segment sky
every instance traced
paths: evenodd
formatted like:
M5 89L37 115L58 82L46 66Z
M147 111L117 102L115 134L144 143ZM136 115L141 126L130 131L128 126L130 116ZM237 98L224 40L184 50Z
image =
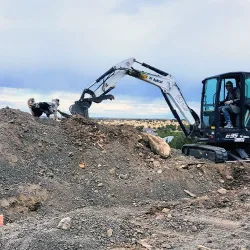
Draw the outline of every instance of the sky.
M36 0L0 0L0 108L7 106L29 112L26 102L28 98L34 97L36 101L49 101L53 98L59 98L61 103L60 110L67 112L70 105L80 98L81 92L112 66L126 58L135 57L138 61L147 63L163 70L173 75L185 98L190 107L199 112L202 85L201 81L206 77L232 71L250 71L250 23L249 19L250 7L250 0L211 0L207 1L193 0L94 0ZM92 105L89 112L91 117L140 118L173 118L159 88L127 76L119 82L111 93L115 96L115 100Z

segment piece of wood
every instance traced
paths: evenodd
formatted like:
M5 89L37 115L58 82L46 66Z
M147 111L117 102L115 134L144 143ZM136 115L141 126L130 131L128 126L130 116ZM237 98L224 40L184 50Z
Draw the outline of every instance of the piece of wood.
M206 247L202 245L198 245L197 248L197 249L202 250L211 250L211 249Z
M188 194L190 196L194 198L196 197L196 195L187 190L184 190L184 192Z
M207 164L204 162L191 162L193 163L188 163L184 164L179 167L181 169L189 169L187 168L192 165L196 165Z

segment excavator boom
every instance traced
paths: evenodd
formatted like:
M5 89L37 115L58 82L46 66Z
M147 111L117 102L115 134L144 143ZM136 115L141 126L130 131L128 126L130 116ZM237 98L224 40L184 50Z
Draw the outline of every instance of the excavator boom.
M190 131L187 130L182 121L178 113L174 107L176 107L184 119L188 122L190 126L195 127L199 126L199 118L192 109L189 108L180 90L175 81L173 76L161 70L147 64L138 62L134 57L125 60L115 65L102 75L96 81L83 91L83 93L79 101L76 102L70 109L71 113L77 113L84 116L88 116L86 112L93 102L99 103L103 101L108 99L112 100L115 98L113 96L108 94L111 90L115 88L117 82L127 75L133 77L151 84L161 89L161 91L165 99L173 114L178 121L182 129L186 136L190 136ZM147 68L157 73L157 74L150 73L138 70L133 67L134 63L138 63L143 67Z
M179 123L186 137L193 138L198 137L202 142L200 126L200 118L187 104L173 76L163 71L145 63L138 62L135 58L131 57L117 64L112 67L87 88L83 92L79 100L74 103L70 108L71 114L78 114L87 118L88 118L88 110L93 102L98 103L102 102L104 100L113 100L114 96L108 93L116 87L116 83L126 76L130 76L151 84L159 88L172 113ZM215 146L200 144L187 144L182 146L182 152L187 155L192 155L198 158L205 158L217 162L225 162L228 156L227 151L223 148ZM144 67L154 72L154 73L145 72L134 68L135 63L139 64ZM189 123L190 127L188 130L184 125L180 116L181 116Z

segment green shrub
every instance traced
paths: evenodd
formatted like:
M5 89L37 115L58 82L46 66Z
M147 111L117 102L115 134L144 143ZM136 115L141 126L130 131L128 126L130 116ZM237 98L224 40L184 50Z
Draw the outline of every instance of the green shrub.
M193 142L193 140L191 139L186 138L186 137L183 132L175 132L175 133L171 135L175 137L173 139L169 144L169 146L176 149L181 149L184 144L194 143Z
M184 144L194 143L193 142L193 140L191 139L186 138L186 137L183 132L175 129L174 131L172 125L168 125L164 128L161 128L157 130L157 134L162 138L169 137L167 136L172 136L174 137L170 143L169 144L170 147L177 149L181 149Z

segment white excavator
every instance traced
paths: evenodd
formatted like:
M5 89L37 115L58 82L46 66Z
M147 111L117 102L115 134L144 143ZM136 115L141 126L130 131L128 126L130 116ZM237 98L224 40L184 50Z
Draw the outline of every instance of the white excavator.
M248 98L250 101L250 90L248 94L250 87L250 73L244 72L234 72L222 74L206 78L202 81L203 85L201 104L201 113L200 118L187 104L173 76L161 70L147 64L139 62L134 58L128 58L112 67L87 88L83 92L79 100L74 103L69 109L71 115L79 115L89 119L88 110L91 106L93 102L99 103L105 100L113 100L114 96L108 93L116 87L117 82L127 75L154 85L159 88L169 107L174 116L177 120L186 137L195 139L197 143L183 145L182 152L187 155L191 155L197 158L203 158L211 160L215 162L236 161L250 161L250 118L248 104ZM232 114L233 128L227 128L223 127L223 116L219 109L220 102L225 98L225 84L228 79L234 83L236 87L240 88L241 93L240 112ZM154 73L145 72L134 68L136 63L154 72ZM189 128L183 124L181 117L189 124Z

